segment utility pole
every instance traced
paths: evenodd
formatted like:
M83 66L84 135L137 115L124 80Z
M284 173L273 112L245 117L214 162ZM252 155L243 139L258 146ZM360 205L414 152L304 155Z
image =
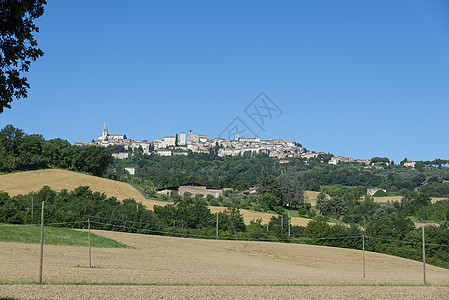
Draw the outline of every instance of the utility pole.
M288 214L288 235L290 239L291 236L291 230L290 228L291 224L290 211Z
M216 214L216 236L218 239L218 211Z
M362 232L362 244L363 260L363 278L365 278L365 241L364 232Z
M422 228L422 243L423 261L423 274L424 286L426 286L426 270L425 253L425 232L424 228L425 226L423 223Z
M90 217L88 220L88 233L89 249L89 268L91 268L91 239L90 224Z
M34 216L34 197L32 197L32 201L31 214L31 224L33 224Z
M269 220L268 209L267 211L267 233L269 229Z
M43 260L43 250L44 232L44 205L45 201L42 201L42 205L41 222L41 235L40 254L40 260L39 279L39 284L42 284L42 280Z
M283 237L283 215L279 216L281 217L280 222L281 230L281 234Z

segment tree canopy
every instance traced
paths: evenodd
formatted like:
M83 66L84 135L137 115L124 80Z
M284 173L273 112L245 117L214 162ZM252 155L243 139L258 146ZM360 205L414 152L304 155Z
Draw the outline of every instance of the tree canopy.
M45 54L42 50L37 47L37 42L34 37L34 33L39 32L39 28L33 23L35 19L41 16L44 12L45 0L2 0L0 3L0 113L4 112L4 108L11 108L10 103L15 99L26 98L30 86L24 73L28 72L32 61L34 61Z

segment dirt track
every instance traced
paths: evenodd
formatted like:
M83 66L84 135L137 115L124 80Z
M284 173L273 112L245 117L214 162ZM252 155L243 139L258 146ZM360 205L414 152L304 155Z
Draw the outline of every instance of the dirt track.
M0 296L7 297L13 297L21 299L143 299L340 299L344 300L351 299L449 299L449 288L435 287L379 287L347 286L343 287L315 286L297 287L275 286L252 286L248 287L236 286L72 286L36 286L25 285L21 286L0 286Z

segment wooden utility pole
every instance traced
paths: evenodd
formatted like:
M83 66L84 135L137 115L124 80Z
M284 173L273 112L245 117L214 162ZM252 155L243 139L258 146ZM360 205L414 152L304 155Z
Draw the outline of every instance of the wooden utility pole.
M267 209L267 233L269 229L269 213Z
M424 286L426 286L426 270L425 253L425 233L424 226L426 225L422 225L422 243L423 261L423 276Z
M31 224L33 224L34 218L34 197L32 197L32 201L31 212Z
M362 244L363 260L363 278L365 278L365 241L364 232L362 232Z
M88 220L88 233L89 249L89 268L91 268L91 239L90 224L90 217Z
M216 214L216 236L218 239L218 211Z
M42 201L42 205L41 220L41 234L40 253L40 259L39 278L39 284L42 284L42 280L43 274L42 276L43 264L43 251L44 233L44 205L45 201Z
M288 214L288 235L290 239L291 236L291 227L290 229L291 224L290 211Z
M283 235L283 215L281 215L281 231Z

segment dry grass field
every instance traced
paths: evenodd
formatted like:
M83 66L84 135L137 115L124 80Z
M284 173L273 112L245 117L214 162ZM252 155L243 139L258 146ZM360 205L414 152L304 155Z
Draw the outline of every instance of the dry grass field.
M0 285L0 296L24 299L84 299L101 298L116 299L124 297L142 299L146 298L191 299L197 298L210 299L299 298L306 299L346 299L355 297L361 299L420 299L426 298L448 299L449 287L436 287L449 284L449 270L427 265L427 280L434 286L426 288L410 286L357 286L361 285L394 284L418 285L422 283L422 263L382 254L366 252L366 278L362 279L362 252L357 250L304 245L275 243L190 239L101 231L93 232L133 247L134 249L92 248L92 269L87 268L88 260L88 249L84 247L54 246L44 246L44 282L53 284L80 283L97 283L119 284L119 286L101 285L76 286L70 285L52 285L42 286L26 285L37 281L39 260L39 244L0 243L0 281L5 282L18 282L25 285ZM125 283L141 284L145 286L121 286Z
M389 201L392 202L396 201L400 202L402 198L402 196L388 196L386 197L374 197L374 201L376 202L385 203ZM446 198L436 197L432 197L431 200L432 203L434 203L440 200L448 199Z
M319 193L320 192L313 191L305 191L305 201L306 203L310 203L312 206L313 208L316 204L317 197Z
M250 224L251 220L253 220L262 219L261 224L266 224L267 222L267 213L257 212L244 209L240 209L240 213L241 213L244 219L245 224ZM306 226L312 220L310 219L298 217L291 217L291 225ZM212 213L220 212L226 209L227 208L222 207L218 207L210 206L209 208ZM274 216L278 216L276 214L270 213L268 215L269 220L270 218Z
M4 175L0 175L0 190L7 192L12 196L22 194L39 191L43 186L48 185L54 190L59 191L63 189L72 190L79 186L89 186L93 192L105 193L108 197L113 196L120 200L131 198L151 209L156 205L165 205L170 202L147 199L137 190L129 184L125 183L65 170L53 169L46 170L42 170L23 172ZM262 223L266 224L266 213L260 213L242 209L241 212L247 225L252 220L262 218ZM292 218L290 222L294 225L306 226L310 220L303 218ZM210 206L210 210L214 213L223 211L226 208ZM275 214L269 214L270 219Z
M144 203L145 197L133 187L126 183L120 182L98 177L70 171L57 169L48 169L46 170L39 170L0 175L0 190L7 192L12 196L20 194L26 194L30 192L37 192L45 185L50 186L53 190L58 191L63 189L72 190L80 186L89 186L93 192L97 192L104 193L108 196L114 196L121 200L128 198L133 198L138 202Z

